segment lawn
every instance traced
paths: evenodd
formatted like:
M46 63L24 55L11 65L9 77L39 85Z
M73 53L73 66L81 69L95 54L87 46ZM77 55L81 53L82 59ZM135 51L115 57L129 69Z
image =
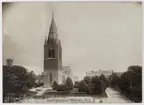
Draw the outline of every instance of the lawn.
M98 95L92 94L88 94L84 92L72 91L74 90L70 91L61 91L47 90L44 94L40 96L36 96L36 95L32 97L26 97L18 102L16 103L99 103L99 102L102 98L104 101L107 97L107 95L105 91L103 94Z

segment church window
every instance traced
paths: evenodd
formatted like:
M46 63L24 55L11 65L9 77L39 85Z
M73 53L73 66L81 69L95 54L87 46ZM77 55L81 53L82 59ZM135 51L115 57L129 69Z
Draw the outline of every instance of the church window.
M49 50L48 55L49 53L49 58L51 58L51 50Z
M52 50L52 58L56 57L55 56L55 52L56 51Z
M50 48L48 52L49 58L55 58L55 50L51 48Z
M52 83L52 74L50 72L50 83Z

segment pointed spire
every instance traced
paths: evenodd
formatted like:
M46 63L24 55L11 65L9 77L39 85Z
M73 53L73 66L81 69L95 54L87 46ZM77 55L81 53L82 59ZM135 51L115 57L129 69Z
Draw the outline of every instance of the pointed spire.
M57 29L56 24L54 18L54 13L52 13L52 18L49 32L48 41L49 42L50 41L55 42L53 41L57 41Z
M54 17L54 12L52 12L52 17Z
M52 20L51 21L50 32L57 32L57 29L56 24L54 18L54 13L52 13Z

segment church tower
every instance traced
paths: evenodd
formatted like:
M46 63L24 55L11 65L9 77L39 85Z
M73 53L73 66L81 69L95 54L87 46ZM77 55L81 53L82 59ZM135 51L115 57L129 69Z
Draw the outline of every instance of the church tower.
M58 38L58 36L56 24L54 18L54 14L52 14L52 18L50 27L49 31L48 38L46 37L44 44L44 87L51 87L54 81L55 81L60 84L61 82L60 75L61 77L62 61L62 49L60 41Z

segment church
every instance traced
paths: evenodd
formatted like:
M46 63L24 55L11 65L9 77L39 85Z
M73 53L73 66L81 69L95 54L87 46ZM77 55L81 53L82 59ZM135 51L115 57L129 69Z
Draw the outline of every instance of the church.
M57 28L54 18L54 14L53 13L48 35L48 39L47 36L44 43L44 87L52 87L54 81L55 81L59 84L64 84L66 79L69 75L72 80L73 78L72 73L70 68L66 69L62 69L64 68L66 68L62 66L62 48L61 43L58 37Z

